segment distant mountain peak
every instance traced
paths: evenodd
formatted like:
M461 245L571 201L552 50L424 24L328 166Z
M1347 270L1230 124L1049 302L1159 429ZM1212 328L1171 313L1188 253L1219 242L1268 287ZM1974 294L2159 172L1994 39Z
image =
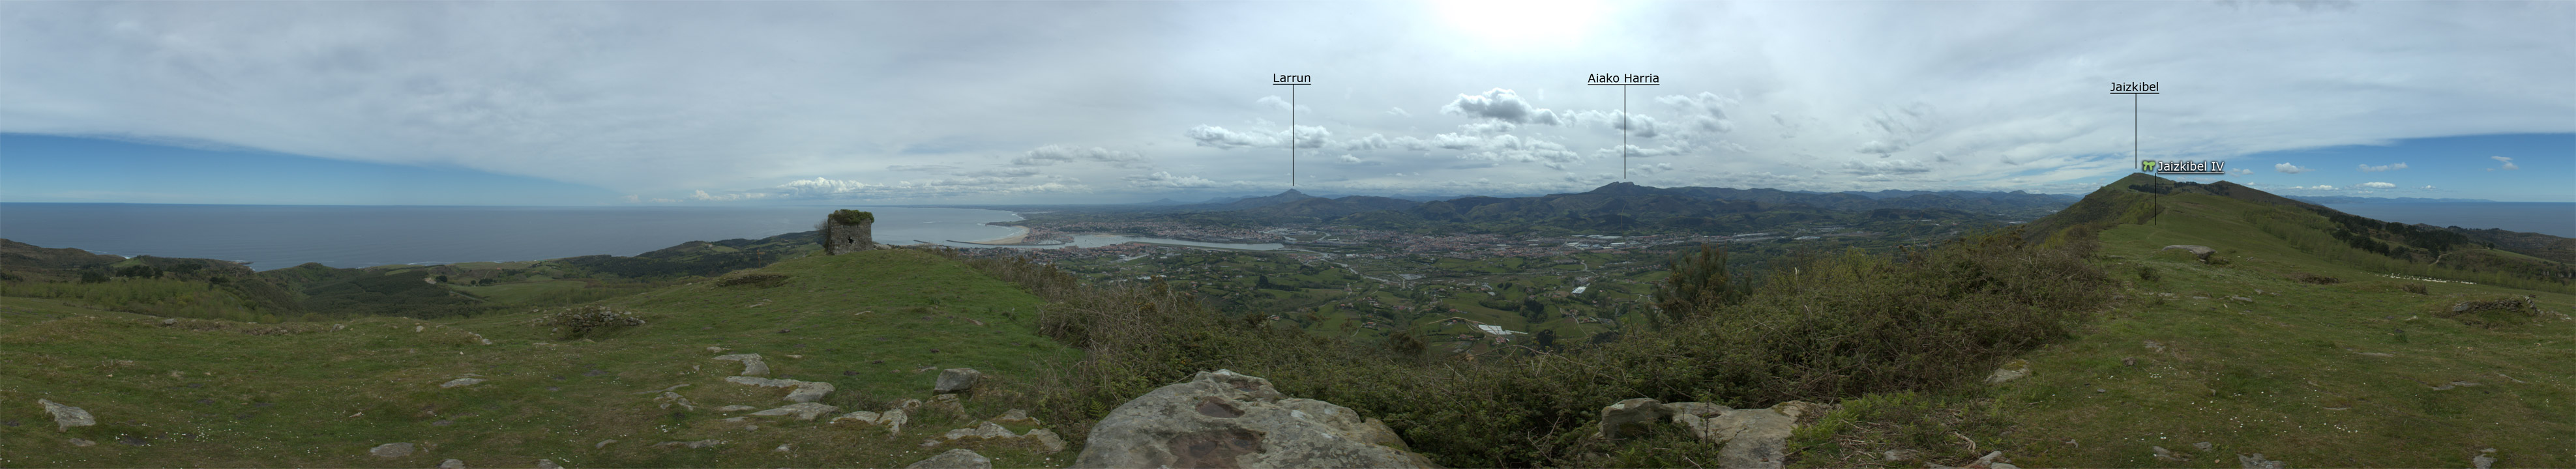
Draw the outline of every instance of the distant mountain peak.
M1642 195L1651 193L1656 189L1626 181L1619 181L1610 183L1588 192L1591 193L1609 195Z
M1313 197L1292 188L1272 197L1287 197L1291 196L1300 197Z

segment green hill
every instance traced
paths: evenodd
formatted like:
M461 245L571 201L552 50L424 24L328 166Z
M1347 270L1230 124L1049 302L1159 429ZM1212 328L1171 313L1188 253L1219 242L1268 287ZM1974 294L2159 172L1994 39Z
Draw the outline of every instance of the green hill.
M1075 357L1071 350L1034 333L1037 298L950 260L923 251L891 250L790 260L749 272L785 278L728 287L713 281L679 285L599 304L641 318L645 324L568 340L530 323L551 311L494 314L464 319L359 318L337 323L267 324L150 318L13 299L0 307L0 403L0 465L15 467L327 466L340 467L429 467L455 457L475 467L526 467L544 458L569 467L658 467L901 466L938 452L915 446L926 436L1029 405L1021 386ZM845 409L883 411L901 399L929 399L937 368L981 369L994 384L965 401L968 416L933 412L913 417L903 437L887 436L883 429L826 428L825 422L753 418L749 424L720 421L744 413L716 411L723 405L780 406L780 391L724 382L742 366L712 359L708 346L764 355L776 378L832 383L838 387L821 402ZM86 408L100 424L60 433L35 403L40 398ZM1065 465L1071 454L1040 456L1024 450L977 448L1003 465ZM411 457L386 459L368 455L370 446L407 441L423 448ZM677 386L696 409L659 408L656 391ZM727 443L703 449L657 447L658 442L711 440ZM450 390L439 385L467 375L490 381ZM75 448L73 437L97 443Z

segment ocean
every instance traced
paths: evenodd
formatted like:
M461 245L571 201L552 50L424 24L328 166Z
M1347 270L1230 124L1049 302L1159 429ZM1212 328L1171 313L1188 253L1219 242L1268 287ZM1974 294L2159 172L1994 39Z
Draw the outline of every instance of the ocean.
M846 208L869 210L877 215L872 234L880 243L908 244L913 241L984 240L1013 235L1018 229L984 223L1020 220L1012 212L968 209L886 207L509 207L473 206L313 206L49 203L0 203L0 237L48 248L77 248L96 253L249 261L255 270L270 270L314 262L333 267L352 268L380 265L535 260L599 254L629 256L688 242L764 237L810 230L832 210Z
M2403 202L2387 203L2323 204L2331 208L2351 214L2385 221L2440 226L2456 226L2472 229L2498 229L2546 234L2555 236L2576 238L2576 203L2556 202Z

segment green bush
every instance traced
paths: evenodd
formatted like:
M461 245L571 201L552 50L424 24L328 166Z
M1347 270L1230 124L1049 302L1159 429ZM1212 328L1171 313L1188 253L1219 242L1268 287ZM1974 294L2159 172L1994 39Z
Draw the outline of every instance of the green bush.
M874 222L874 216L872 212L846 209L842 209L834 212L827 218L836 224L845 225L854 225Z
M540 327L550 327L552 332L560 339L578 339L604 332L627 327L644 325L645 321L626 312L615 311L604 306L591 305L562 310L538 318L531 323Z
M783 285L789 276L780 274L762 273L745 273L725 277L717 281L716 285L720 287L729 287L746 286L758 288L769 288Z

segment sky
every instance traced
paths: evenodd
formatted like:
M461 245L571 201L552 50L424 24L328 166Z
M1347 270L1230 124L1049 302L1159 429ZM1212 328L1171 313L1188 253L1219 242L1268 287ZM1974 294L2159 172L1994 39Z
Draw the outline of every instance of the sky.
M1945 189L2082 193L2136 170L2134 159L2228 161L2229 180L2284 194L2576 202L2576 7L2576 2L1478 2L1170 2L0 2L0 202L517 205L1119 203L1274 193L1291 188L1290 146L1296 148L1295 189L1317 194L1520 195L1580 191L1623 179L1651 186L1762 187L1795 190ZM1585 86L1590 74L1656 75L1659 86ZM2155 82L2160 95L2109 95L2112 83ZM1312 86L1273 86L1272 75L1311 75Z

